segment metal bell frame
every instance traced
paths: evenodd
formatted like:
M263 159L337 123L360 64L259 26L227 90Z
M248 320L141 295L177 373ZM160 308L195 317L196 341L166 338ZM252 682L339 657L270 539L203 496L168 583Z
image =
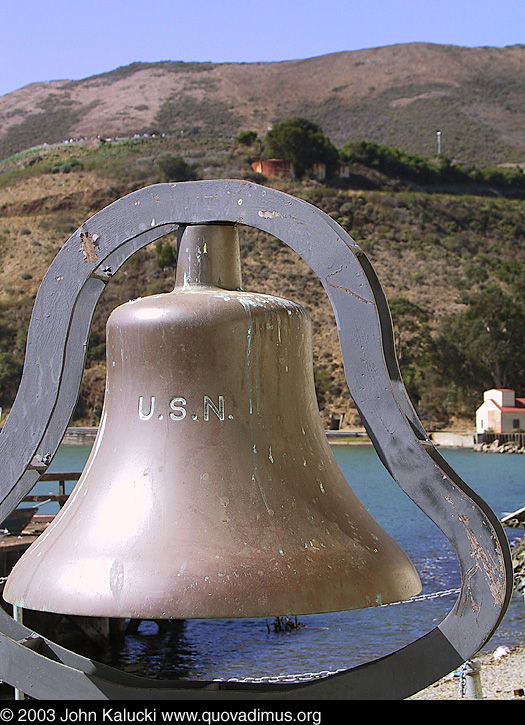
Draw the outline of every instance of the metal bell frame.
M320 279L335 313L348 387L364 425L384 466L399 486L440 529L453 546L460 565L461 587L456 603L439 625L412 643L384 657L315 680L292 683L192 681L159 681L133 676L74 653L25 627L0 607L0 679L35 699L126 700L256 700L405 699L459 667L487 643L506 613L514 585L508 540L494 512L453 470L432 444L415 412L404 387L395 354L391 319L387 301L372 267L362 250L334 220L311 204L285 193L237 179L159 184L150 186L121 198L90 218L70 237L52 263L40 287L30 321L24 369L17 397L0 435L0 521L7 517L31 490L56 454L74 410L83 372L86 345L95 308L107 282L135 252L183 225L226 222L257 228L281 240L300 256Z

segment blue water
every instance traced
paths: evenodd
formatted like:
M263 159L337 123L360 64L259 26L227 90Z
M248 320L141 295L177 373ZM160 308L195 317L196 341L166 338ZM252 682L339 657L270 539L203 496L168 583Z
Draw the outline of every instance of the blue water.
M206 620L188 621L161 633L153 622L144 622L137 635L127 637L124 648L108 656L107 661L146 676L209 678L265 677L338 670L362 663L396 650L421 636L438 625L455 604L456 594L434 599L350 612L299 617L302 628L288 633L274 633L271 620ZM379 461L373 448L364 446L334 446L333 451L344 474L358 497L378 522L402 547L416 566L423 585L422 594L430 594L458 587L460 583L458 564L452 548L442 533L395 484ZM468 450L442 449L441 453L466 483L488 503L499 517L524 505L525 493L525 457L520 455L481 454ZM525 643L525 607L523 595L514 593L508 612L486 649ZM61 448L51 466L54 471L81 470L89 453L89 447L72 446ZM525 536L524 530L505 529L510 541ZM52 484L39 484L40 492L50 492ZM53 511L53 504L47 504L40 512Z

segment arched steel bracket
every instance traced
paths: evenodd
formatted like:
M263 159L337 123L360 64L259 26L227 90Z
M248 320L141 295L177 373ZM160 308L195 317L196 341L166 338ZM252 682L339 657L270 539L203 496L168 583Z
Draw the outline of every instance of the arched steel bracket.
M106 282L133 253L180 225L211 222L231 222L253 227L275 236L299 254L321 280L335 312L347 382L353 398L381 461L401 488L444 533L454 548L460 564L462 584L456 605L435 629L396 653L318 680L293 684L206 683L190 681L158 682L130 676L82 657L41 638L0 611L0 678L37 699L401 699L412 695L458 667L484 646L504 616L512 591L512 569L507 539L495 514L448 465L429 440L407 396L397 364L388 305L372 267L359 247L335 221L311 204L272 189L242 181L222 180L153 185L126 196L96 214L71 236L52 263L38 292L29 328L25 366L18 394L0 437L0 521L10 514L28 493L56 453L74 409L82 377L85 348L93 314Z

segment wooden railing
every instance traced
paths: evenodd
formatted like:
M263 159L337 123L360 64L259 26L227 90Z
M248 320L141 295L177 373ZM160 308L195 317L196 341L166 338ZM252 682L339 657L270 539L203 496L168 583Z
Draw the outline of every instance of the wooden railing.
M81 472L72 472L66 473L43 473L38 482L47 481L58 481L58 494L50 494L28 495L23 498L24 502L30 502L35 503L47 501L59 502L58 503L61 508L68 498L65 487L67 481L78 481L81 475Z

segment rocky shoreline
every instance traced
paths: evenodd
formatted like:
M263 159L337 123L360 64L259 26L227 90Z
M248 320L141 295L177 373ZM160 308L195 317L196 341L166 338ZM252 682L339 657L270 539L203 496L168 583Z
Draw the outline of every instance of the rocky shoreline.
M491 443L482 443L474 445L474 450L479 452L488 453L506 453L525 454L525 446L521 446L516 442L512 441L500 442L498 438Z
M515 587L518 592L525 595L525 539L523 538L511 547L511 553Z

